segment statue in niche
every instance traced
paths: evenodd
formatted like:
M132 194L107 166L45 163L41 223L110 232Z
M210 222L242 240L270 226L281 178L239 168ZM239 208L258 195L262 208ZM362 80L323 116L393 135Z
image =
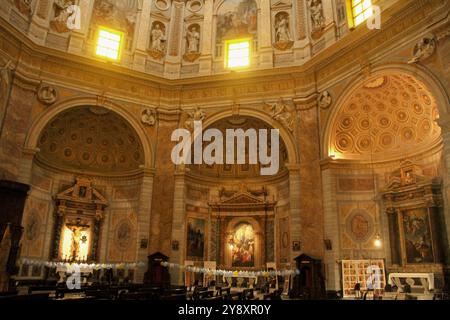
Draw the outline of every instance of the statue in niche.
M322 35L324 27L325 27L325 19L323 11L322 1L320 0L310 0L309 4L311 20L312 27L312 31L311 35L314 39L318 39Z
M416 44L414 48L413 55L414 56L408 63L412 64L428 58L429 57L435 52L436 46L436 41L434 37L435 36L428 36L423 38Z
M155 125L156 121L155 113L151 109L147 108L146 109L142 111L141 118L141 122L144 124L151 126Z
M165 29L164 25L160 22L155 22L153 25L151 32L150 39L150 51L149 51L151 56L156 59L160 59L164 56L166 48L166 42Z
M186 37L188 45L188 53L194 53L199 51L199 48L200 34L197 30L197 28L195 25L188 29L187 32Z
M194 128L194 121L203 121L206 117L205 112L196 107L194 111L189 113L187 118L184 123L184 127L189 130L192 131Z
M289 22L289 14L283 12L276 15L275 18L276 22L275 23L275 42L274 47L280 50L286 50L291 48L294 43L291 36Z
M278 102L272 103L265 103L269 108L271 115L274 120L278 121L284 125L289 131L293 132L294 128L294 118L289 106L282 100L284 99L280 99Z
M184 56L184 60L191 62L195 61L200 55L200 34L198 25L192 25L187 29L186 34L186 52Z
M75 5L73 0L57 0L54 2L55 8L55 18L50 22L50 26L56 31L60 33L68 32L71 30L79 30L81 27L81 14L79 6Z

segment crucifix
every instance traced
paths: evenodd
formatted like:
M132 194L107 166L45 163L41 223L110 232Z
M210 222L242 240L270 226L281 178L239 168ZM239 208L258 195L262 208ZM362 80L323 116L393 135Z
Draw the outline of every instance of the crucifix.
M75 223L67 223L66 225L69 230L71 230L72 234L71 243L71 259L72 261L81 260L80 253L80 242L82 243L86 243L88 239L87 240L87 236L82 234L82 231L88 230L89 226L90 225L82 224L81 223L81 219L77 218Z

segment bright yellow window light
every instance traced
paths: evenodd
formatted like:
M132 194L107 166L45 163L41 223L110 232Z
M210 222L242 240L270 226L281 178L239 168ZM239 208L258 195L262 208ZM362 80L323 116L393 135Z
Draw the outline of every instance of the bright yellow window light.
M349 28L353 28L359 25L365 21L372 16L373 12L372 7L372 0L347 0L347 10L349 18Z
M123 40L123 34L122 32L103 27L100 26L98 34L96 52L97 55L108 59L114 60L118 60L120 56L120 52Z
M225 66L230 69L243 68L250 66L250 40L233 40L226 42L226 50L225 59L226 61Z

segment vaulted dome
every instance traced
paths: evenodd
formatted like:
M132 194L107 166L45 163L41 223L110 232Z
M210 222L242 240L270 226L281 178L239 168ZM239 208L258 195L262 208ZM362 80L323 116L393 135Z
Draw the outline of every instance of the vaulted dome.
M40 151L37 156L39 161L65 169L69 168L79 171L101 173L122 173L136 169L144 163L144 154L141 143L135 132L127 122L115 113L102 108L94 107L81 107L68 110L50 121L41 134L38 145Z
M413 77L402 74L380 76L369 80L355 90L353 92L340 108L332 125L332 129L329 152L339 158L351 159L368 158L372 155L376 157L381 155L385 159L389 157L404 156L412 152L416 153L432 146L440 140L440 129L436 122L438 115L436 102L429 90L421 83Z

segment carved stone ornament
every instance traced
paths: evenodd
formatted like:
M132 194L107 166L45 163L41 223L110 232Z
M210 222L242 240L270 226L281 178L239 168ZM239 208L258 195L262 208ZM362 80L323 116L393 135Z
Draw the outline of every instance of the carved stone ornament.
M276 15L275 32L275 42L273 46L277 49L283 51L289 49L293 46L294 42L291 35L289 21L289 15L285 12L281 12Z
M278 121L283 125L291 132L293 132L295 119L294 120L293 108L286 103L286 102L281 99L277 102L272 103L268 103L266 102L265 104L268 108L272 118L277 121Z
M152 49L149 49L148 52L151 57L157 60L158 60L162 59L165 55L165 53L161 51Z
M331 106L332 102L332 98L329 92L328 91L324 91L319 95L318 100L318 104L320 108L325 109L329 108Z
M193 62L197 60L201 55L200 53L195 53L189 52L191 53L185 53L183 56L184 60L188 61L189 62Z
M289 49L293 47L294 41L280 41L273 44L274 48L275 48L281 51L284 51Z
M47 85L41 85L39 89L38 88L37 96L38 100L43 103L48 105L52 104L57 101L58 95L56 90L53 86Z
M148 108L146 108L146 109L142 111L141 118L141 122L149 126L154 126L156 122L156 116L154 111Z
M325 19L323 9L322 0L310 0L308 3L309 5L311 24L312 27L311 36L313 39L317 39L321 37L323 33L325 26Z
M21 13L27 15L31 15L31 11L32 0L16 0L14 1L16 6L20 12Z
M408 63L412 64L426 59L433 55L436 49L436 40L434 36L432 35L428 35L430 36L423 37L415 46L413 52L413 57Z
M78 6L74 5L72 0L57 0L54 2L55 10L55 16L50 22L51 28L59 33L63 33L68 32L75 29L78 30L81 28L81 15L80 10Z
M189 113L188 112L188 117L185 121L184 124L184 128L185 128L191 131L194 129L194 121L203 121L206 117L206 116L205 112L201 110L197 107L195 110Z

